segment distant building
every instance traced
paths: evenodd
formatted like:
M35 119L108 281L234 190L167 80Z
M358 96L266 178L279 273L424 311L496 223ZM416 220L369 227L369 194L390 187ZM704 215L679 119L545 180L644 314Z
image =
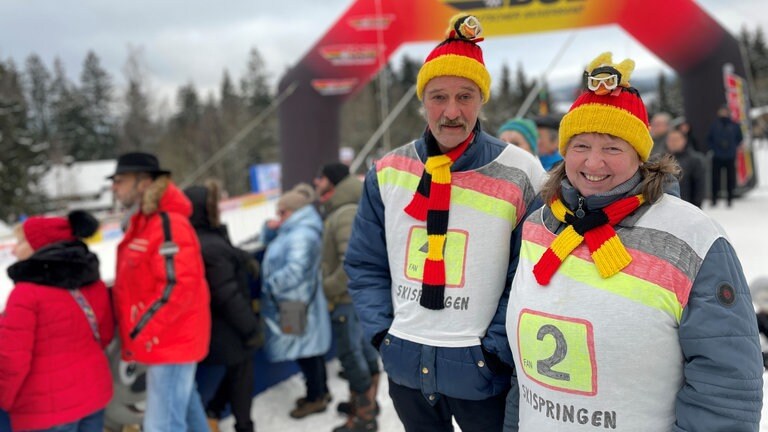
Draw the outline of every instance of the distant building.
M39 182L40 191L48 198L50 204L49 208L64 212L76 209L88 210L92 212L109 211L114 207L111 189L111 183L106 177L114 173L116 166L116 160L84 161L52 165Z

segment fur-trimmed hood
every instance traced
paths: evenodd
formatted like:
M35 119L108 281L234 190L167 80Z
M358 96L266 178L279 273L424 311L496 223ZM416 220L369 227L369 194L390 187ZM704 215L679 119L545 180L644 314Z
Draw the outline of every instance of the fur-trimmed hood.
M28 282L72 290L89 285L99 280L99 260L82 241L76 240L55 243L42 248L34 253L30 258L18 262L10 266L7 271L9 278L15 282Z
M178 189L168 176L162 175L157 178L144 193L141 205L141 212L146 215L149 215L159 211L163 211L181 214L188 218L192 213L192 204L180 189Z

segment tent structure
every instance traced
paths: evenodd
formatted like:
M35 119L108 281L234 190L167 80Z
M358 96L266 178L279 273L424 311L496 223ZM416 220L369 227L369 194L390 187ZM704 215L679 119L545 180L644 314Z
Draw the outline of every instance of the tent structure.
M608 2L595 0L356 0L297 64L281 78L280 91L291 88L291 93L279 107L281 157L284 188L310 179L321 164L338 159L340 119L340 109L345 100L364 87L386 61L402 44L442 39L449 17L462 11L474 14L482 21L485 38L611 24L617 24L676 71L681 79L685 113L699 143L704 143L707 130L716 115L717 108L726 102L724 67L736 76L745 77L745 68L737 40L692 0L616 0Z

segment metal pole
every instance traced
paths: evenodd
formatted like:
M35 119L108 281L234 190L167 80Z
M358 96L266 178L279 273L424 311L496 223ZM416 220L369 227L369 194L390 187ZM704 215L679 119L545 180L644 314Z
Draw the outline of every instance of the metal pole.
M518 111L515 117L522 117L527 112L534 100L546 79L547 75L552 71L561 58L566 49L571 45L576 36L576 32L572 32L563 44L560 49L553 58L548 66L542 74L528 95Z
M388 79L387 72L384 67L386 62L384 55L384 48L385 50L383 31L383 27L379 26L377 30L377 48L379 68L378 85L379 83L380 121L383 122L388 113L389 98L388 97ZM389 151L391 146L390 137L387 129L383 137L382 147L385 151ZM379 19L382 15L381 6L381 0L376 0L376 14Z
M192 184L214 164L221 160L227 153L235 148L252 130L263 122L288 96L294 92L299 83L294 82L272 101L270 105L258 115L248 123L231 139L210 158L180 183L182 189Z
M406 106L416 93L416 85L414 84L409 88L396 105L365 144L359 153L350 165L350 172L355 173L365 158L382 135L389 127L394 120Z

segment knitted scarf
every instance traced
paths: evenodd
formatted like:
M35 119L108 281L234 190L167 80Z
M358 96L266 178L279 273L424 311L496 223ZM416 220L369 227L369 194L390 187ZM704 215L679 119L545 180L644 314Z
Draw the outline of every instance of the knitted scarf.
M580 218L576 217L564 204L560 199L556 199L551 203L550 208L555 217L568 225L555 239L534 267L533 272L538 283L542 285L548 285L552 277L568 255L585 240L598 271L603 278L607 278L617 273L626 267L632 259L614 230L613 226L637 209L644 201L642 193L616 201L600 210L588 211Z
M444 250L447 234L451 193L451 166L464 152L474 137L473 131L465 141L447 153L442 153L433 135L429 132L426 138L427 158L424 171L411 201L403 210L409 215L420 221L426 221L428 241L428 250L424 265L420 305L430 310L440 310L444 308L445 273Z

